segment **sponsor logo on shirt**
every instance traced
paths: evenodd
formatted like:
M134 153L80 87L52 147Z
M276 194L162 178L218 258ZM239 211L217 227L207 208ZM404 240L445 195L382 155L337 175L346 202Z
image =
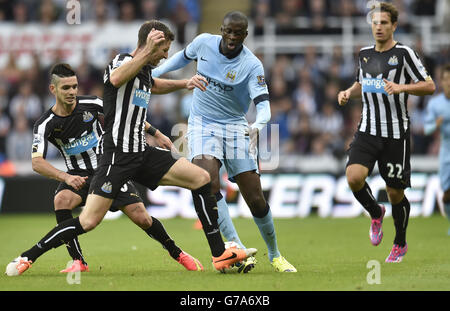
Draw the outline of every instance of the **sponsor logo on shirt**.
M86 151L97 146L98 142L98 140L94 132L91 132L91 133L83 136L73 141L63 145L62 147L66 153L66 154L71 155L76 155Z
M140 89L136 89L133 97L132 104L143 108L147 108L150 100L151 93Z
M363 78L362 83L362 91L366 93L381 93L387 95L388 95L384 88L386 84L383 80L384 79L372 78Z

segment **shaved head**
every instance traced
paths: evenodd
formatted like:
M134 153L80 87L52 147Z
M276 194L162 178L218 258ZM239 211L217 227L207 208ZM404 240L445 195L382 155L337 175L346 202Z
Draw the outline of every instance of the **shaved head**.
M246 25L247 28L248 26L248 20L246 15L239 11L233 11L226 14L223 20L223 23L224 25L228 23L229 22L233 22L242 23Z

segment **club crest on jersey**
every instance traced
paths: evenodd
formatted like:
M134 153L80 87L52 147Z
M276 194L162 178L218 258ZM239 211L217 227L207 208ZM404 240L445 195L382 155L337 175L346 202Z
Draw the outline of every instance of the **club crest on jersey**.
M398 65L398 59L396 55L393 55L393 56L389 58L388 63L389 65L394 66Z
M259 75L258 77L257 75L257 82L259 86L266 86L265 77L263 75Z
M83 113L83 121L86 122L90 122L94 117L91 112L85 111Z
M229 81L234 82L235 78L236 78L236 74L237 74L235 70L232 70L228 71L228 72L226 76L226 79Z
M109 182L106 182L102 185L101 190L106 193L111 193L112 191L112 186L111 182L107 181Z

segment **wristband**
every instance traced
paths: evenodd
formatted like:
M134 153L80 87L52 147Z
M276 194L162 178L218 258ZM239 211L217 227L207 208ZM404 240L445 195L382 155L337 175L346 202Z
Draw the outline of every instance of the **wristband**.
M155 136L157 129L151 125L150 124L149 130L148 128L147 133L151 135L151 136Z

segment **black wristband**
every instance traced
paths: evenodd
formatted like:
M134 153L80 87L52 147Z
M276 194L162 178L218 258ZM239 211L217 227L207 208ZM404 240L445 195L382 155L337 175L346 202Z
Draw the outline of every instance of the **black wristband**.
M157 129L154 127L150 125L149 130L148 128L147 133L151 135L151 136L155 136Z

